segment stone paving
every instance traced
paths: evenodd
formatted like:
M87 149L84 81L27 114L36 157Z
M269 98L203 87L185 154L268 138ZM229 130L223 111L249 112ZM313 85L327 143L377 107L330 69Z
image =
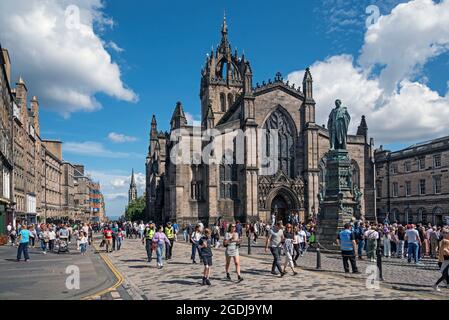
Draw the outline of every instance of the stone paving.
M171 299L176 300L180 299L193 300L203 299L244 300L254 300L273 299L277 300L306 299L379 299L383 300L426 299L440 299L445 297L417 287L412 290L396 290L381 283L379 289L368 289L366 285L366 274L345 276L341 274L341 266L338 272L330 270L316 271L298 268L298 275L294 276L290 273L281 278L270 273L272 260L268 255L256 253L250 257L242 255L241 259L243 282L237 285L235 273L231 274L233 281L226 281L224 271L224 254L222 249L214 250L214 264L211 277L212 287L201 286L203 265L192 265L190 258L190 245L180 242L175 243L173 260L166 262L162 270L157 269L155 258L151 264L146 261L146 253L144 247L139 240L127 239L122 246L122 250L109 254L109 258L125 279L125 287L132 299L158 300ZM323 258L323 264L330 260L334 265L342 263L335 257ZM305 257L301 262L304 263L312 258ZM246 248L242 248L240 252L244 253Z
M426 258L421 261L421 265L408 264L406 259L390 258L382 258L382 270L384 280L383 285L397 290L419 292L433 295L436 294L444 298L449 298L449 291L442 288L442 292L438 293L433 290L432 286L441 275L436 260ZM321 253L321 266L323 271L338 275L343 274L343 265L341 255L332 253ZM302 257L298 258L298 265L307 270L316 270L316 251L310 250ZM259 257L270 258L272 254L264 252L265 238L258 239L257 244L251 243L251 252L253 257ZM368 267L376 264L365 259L356 261L360 271L364 273ZM246 237L241 250L241 254L247 254L248 248Z

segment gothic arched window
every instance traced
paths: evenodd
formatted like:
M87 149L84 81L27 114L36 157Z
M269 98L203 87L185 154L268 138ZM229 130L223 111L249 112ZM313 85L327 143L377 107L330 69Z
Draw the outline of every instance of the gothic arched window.
M273 156L278 158L269 160L277 160L277 166L278 170L282 170L285 174L291 178L295 178L295 137L294 139L295 131L294 125L291 120L281 109L278 109L272 113L265 123L264 128L266 131L266 135L264 139L266 153L266 157Z
M222 112L226 112L226 95L223 93L221 93L220 96L220 104L221 110Z
M228 96L228 105L229 109L233 104L234 102L234 98L232 93L229 93Z

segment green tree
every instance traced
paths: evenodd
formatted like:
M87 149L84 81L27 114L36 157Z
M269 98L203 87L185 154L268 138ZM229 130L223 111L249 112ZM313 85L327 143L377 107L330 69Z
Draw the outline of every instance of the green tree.
M145 212L146 204L145 197L142 196L131 202L127 207L125 212L125 216L128 221L134 221L145 220Z

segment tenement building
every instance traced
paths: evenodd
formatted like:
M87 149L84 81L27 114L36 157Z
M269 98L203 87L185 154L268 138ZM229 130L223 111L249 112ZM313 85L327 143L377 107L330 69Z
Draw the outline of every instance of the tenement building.
M6 225L12 221L13 206L12 189L12 184L11 182L13 169L12 146L13 141L12 134L12 122L13 106L15 98L10 87L10 60L8 52L0 46L0 235L6 233Z
M8 51L0 47L0 181L0 235L4 234L6 225L17 221L31 223L49 220L63 221L74 220L87 221L92 210L89 196L90 191L86 181L86 189L81 192L87 196L85 200L87 215L78 215L75 206L75 196L77 191L75 184L75 167L62 158L62 141L45 140L41 137L39 116L40 106L36 96L29 97L28 88L23 78L19 78L14 88L11 85L11 65ZM94 191L99 194L99 186ZM98 197L103 199L101 193ZM104 205L100 209L104 211Z
M383 149L376 150L375 155L376 162L377 206L378 217L381 221L386 218L392 221L398 221L402 223L416 223L449 224L449 136L413 145L400 151L391 152Z
M315 118L316 108L331 106L317 106L313 98L313 79L309 68L305 73L301 88L284 81L280 73L272 80L253 86L253 70L247 57L232 51L228 36L228 26L224 20L220 45L209 54L201 74L200 93L202 122L199 126L188 125L182 104L176 103L170 125L170 132L159 131L155 115L152 120L149 147L146 163L146 191L148 219L160 222L171 220L182 222L197 222L214 223L219 217L244 221L262 219L266 221L274 214L280 219L285 219L288 214L299 214L303 221L313 218L319 211L319 196L325 192L326 153L329 149L329 134L326 128L317 124ZM364 117L356 134L348 136L348 149L352 162L351 168L354 184L363 194L358 214L368 219L375 219L373 140L368 138L368 127ZM210 143L220 141L227 141L219 147L210 149ZM216 160L204 162L204 153Z

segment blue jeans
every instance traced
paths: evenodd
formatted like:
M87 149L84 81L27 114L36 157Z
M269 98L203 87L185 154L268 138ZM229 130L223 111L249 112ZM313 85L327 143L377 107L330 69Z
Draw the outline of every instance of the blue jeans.
M85 253L86 251L87 244L86 243L82 243L81 245L80 243L80 249L81 253Z
M25 243L20 243L18 249L17 256L17 260L20 260L23 252L23 253L25 260L29 260L28 247L29 243L27 242Z
M414 243L408 243L408 262L410 263L413 255L415 264L416 263L418 263L418 251L419 247L418 244Z
M363 240L359 240L358 243L358 257L362 257L363 255L363 250L365 246L365 240L361 239Z
M116 237L116 245L117 251L119 251L121 247L122 239L120 237Z
M162 258L163 250L163 243L158 243L156 251L157 255L157 262L158 266L163 266Z
M46 252L47 248L47 245L44 239L41 239L40 242L42 251L45 252Z
M198 243L192 243L191 260L195 261L196 251L198 251L198 255L201 261L202 259L200 250L198 246Z

